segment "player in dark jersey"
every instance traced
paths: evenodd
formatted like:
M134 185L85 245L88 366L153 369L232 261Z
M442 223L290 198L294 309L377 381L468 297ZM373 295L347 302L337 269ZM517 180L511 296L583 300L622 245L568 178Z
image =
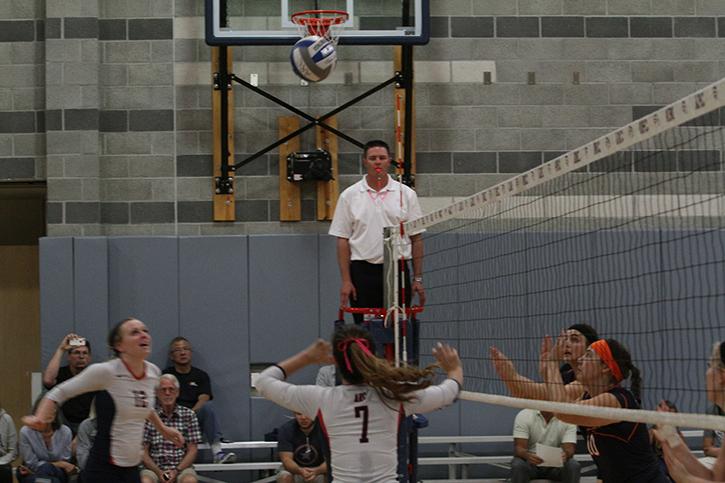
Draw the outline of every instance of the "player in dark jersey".
M95 401L98 430L84 472L84 481L110 483L140 483L138 467L142 453L142 441L145 422L147 418L165 438L181 446L184 441L183 436L176 429L165 426L154 409L155 391L160 373L159 368L145 360L151 352L151 337L145 324L137 319L129 318L118 323L110 332L108 343L118 357L107 362L91 365L75 377L55 387L42 399L34 415L22 418L25 425L42 431L55 416L58 406L67 400L85 392L98 391Z
M569 326L563 333L563 343L559 369L564 384L572 383L576 378L576 370L579 358L583 355L586 348L599 339L596 329L587 324L580 323ZM499 376L514 397L530 399L547 399L546 387L544 383L534 381L518 373L513 363L497 347L491 347L490 355Z
M561 402L572 402L583 405L615 408L640 409L640 391L641 381L639 371L633 364L629 353L622 344L612 339L601 339L590 346L579 360L575 382L564 386L559 368L559 363L564 346L562 339L554 346L548 336L542 345L542 371L547 387L548 399ZM585 430L587 449L597 465L599 476L605 483L669 483L668 479L659 464L650 443L648 430L645 424L573 415L563 413L555 415L562 421L578 425ZM630 379L630 390L622 387L621 382Z
M671 477L678 483L697 483L713 481L725 481L725 451L720 451L712 468L708 468L699 462L696 456L694 456L680 436L671 431L669 437L666 431L656 429L652 432L661 444L667 466ZM725 407L725 341L714 344L706 373L707 399L721 409Z

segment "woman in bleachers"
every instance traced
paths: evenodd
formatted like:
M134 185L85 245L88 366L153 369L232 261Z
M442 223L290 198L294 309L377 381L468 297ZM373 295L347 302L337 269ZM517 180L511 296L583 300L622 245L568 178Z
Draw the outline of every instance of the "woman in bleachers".
M41 478L56 483L67 483L69 475L78 473L78 468L70 462L71 456L71 449L72 433L69 427L61 424L57 413L55 419L42 430L37 430L27 426L23 426L20 431L20 441L19 446L23 464L18 468L17 476L20 483L32 483Z
M17 456L17 435L13 419L0 405L0 483L12 483L13 479L12 474L12 469L11 465Z

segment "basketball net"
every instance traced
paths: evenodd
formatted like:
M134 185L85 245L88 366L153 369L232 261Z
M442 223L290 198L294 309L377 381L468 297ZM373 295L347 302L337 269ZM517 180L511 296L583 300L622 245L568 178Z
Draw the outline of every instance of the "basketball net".
M349 16L347 12L340 10L306 10L292 14L291 21L297 26L300 37L315 36L326 38L336 46L343 28L343 24L348 20Z

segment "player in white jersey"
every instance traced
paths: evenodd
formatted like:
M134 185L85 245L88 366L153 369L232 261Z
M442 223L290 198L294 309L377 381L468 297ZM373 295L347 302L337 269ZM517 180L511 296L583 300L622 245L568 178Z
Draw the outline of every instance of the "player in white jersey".
M431 380L434 375L434 366L423 369L413 367L395 368L387 361L374 356L373 342L367 331L356 326L344 326L333 334L332 351L329 343L320 339L308 348L278 364L263 370L255 386L261 395L288 409L316 418L329 442L331 457L332 479L337 483L392 483L397 481L397 451L399 422L407 415L432 411L453 403L459 393L463 378L461 364L456 349L440 344L432 351L439 365L449 377L439 385L432 385ZM334 359L344 385L332 387L294 385L283 381L287 376L310 364L330 364Z
M83 475L84 481L111 483L140 483L138 468L143 450L142 442L145 420L150 420L163 436L179 445L183 445L183 436L175 429L165 426L154 409L155 391L160 373L159 368L146 360L151 350L151 337L145 324L137 319L129 318L118 323L109 333L109 344L118 357L107 362L92 365L78 375L52 389L40 403L34 415L23 418L24 424L41 431L54 417L58 407L65 401L80 394L93 391L100 391L95 397L98 430Z

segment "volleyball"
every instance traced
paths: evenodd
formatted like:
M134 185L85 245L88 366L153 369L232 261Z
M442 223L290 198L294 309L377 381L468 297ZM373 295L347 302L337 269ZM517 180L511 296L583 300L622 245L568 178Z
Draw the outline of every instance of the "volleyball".
M295 43L290 56L291 64L296 75L309 82L318 82L325 79L335 67L336 61L336 52L334 44L327 38L312 35L304 38Z

